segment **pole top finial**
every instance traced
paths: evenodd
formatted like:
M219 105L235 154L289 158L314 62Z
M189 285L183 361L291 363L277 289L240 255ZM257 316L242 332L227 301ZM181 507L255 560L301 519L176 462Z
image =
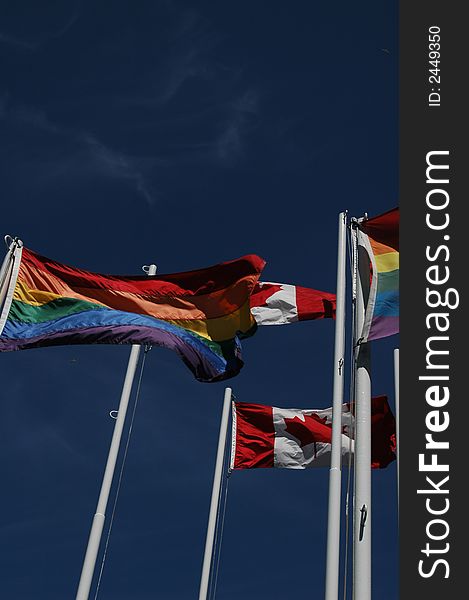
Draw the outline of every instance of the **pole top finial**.
M18 237L14 237L8 234L4 236L4 240L6 245L8 249L13 249L11 248L15 246L22 247L23 243Z
M152 276L150 275L155 275L157 271L157 267L155 264L151 264L149 265L144 265L143 264L142 269L147 275Z

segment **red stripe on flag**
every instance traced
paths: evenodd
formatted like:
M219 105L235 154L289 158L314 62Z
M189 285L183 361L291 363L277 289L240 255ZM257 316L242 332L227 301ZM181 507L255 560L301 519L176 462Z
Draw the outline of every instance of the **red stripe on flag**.
M253 254L202 269L177 273L153 276L149 277L145 275L135 276L106 275L76 268L53 260L38 254L24 247L21 261L34 271L39 271L46 279L46 287L41 291L51 291L47 285L49 277L57 278L68 286L93 289L99 289L133 293L151 297L162 295L174 296L183 294L188 296L205 295L227 288L231 288L234 284L246 278L255 275L252 285L256 283L257 279L265 264L263 259Z
M395 418L388 403L387 396L384 395L371 398L371 448L372 468L384 468L389 464L396 459L396 423Z
M257 404L241 403L235 403L236 415L236 448L234 464L234 468L270 468L274 467L274 447L275 433L273 419L272 407Z
M319 291L313 289L296 286L296 301L298 313L298 317L299 321L326 318L335 318L336 302L336 295L331 293Z
M250 299L250 304L251 308L258 307L267 306L267 300L274 294L283 289L281 284L271 283L257 282L251 294Z
M360 228L365 233L374 240L391 247L399 253L399 233L400 215L399 208L397 207L383 214L370 219L361 223Z

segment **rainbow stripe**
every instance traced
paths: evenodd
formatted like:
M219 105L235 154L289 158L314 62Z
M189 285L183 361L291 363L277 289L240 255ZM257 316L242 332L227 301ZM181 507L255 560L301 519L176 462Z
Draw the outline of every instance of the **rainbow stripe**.
M147 344L168 348L177 352L199 381L210 382L235 376L243 365L237 333L247 333L256 324L250 312L249 297L265 264L257 255L250 255L205 269L161 276L115 276L92 273L56 262L20 247L15 252L8 295L0 318L0 352L53 345L102 343L119 344Z
M360 224L359 243L367 249L372 265L373 273L369 297L366 310L362 341L368 341L385 337L399 332L399 209L397 208Z

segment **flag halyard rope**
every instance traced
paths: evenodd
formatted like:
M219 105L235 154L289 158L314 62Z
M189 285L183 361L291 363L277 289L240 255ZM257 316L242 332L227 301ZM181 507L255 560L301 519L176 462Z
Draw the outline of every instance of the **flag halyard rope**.
M220 494L218 505L214 548L212 558L212 565L209 590L208 596L208 600L215 600L217 588L219 570L221 559L221 553L224 529L229 481L232 471L230 468L230 458L227 448L231 446L231 439L227 436L224 452L224 464L225 476L222 481L223 488ZM232 399L236 401L236 397L232 393Z
M107 555L110 539L115 514L125 465L129 446L138 402L139 398L144 368L147 354L151 347L152 346L146 345L144 350L135 397L128 433L118 479L112 511L107 535L99 574L96 586L96 590L94 600L97 600Z
M220 520L219 533L215 553L216 553L214 574L213 579L213 584L210 596L209 595L210 600L215 600L217 588L218 580L219 569L221 560L221 553L225 519L229 480L230 475L228 472L225 477L225 482L224 491L223 506L221 512Z

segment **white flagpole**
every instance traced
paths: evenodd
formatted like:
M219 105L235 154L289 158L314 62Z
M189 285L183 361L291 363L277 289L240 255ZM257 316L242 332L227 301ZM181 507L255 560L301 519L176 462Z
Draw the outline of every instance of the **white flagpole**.
M208 526L207 531L205 548L202 572L199 595L199 600L207 600L208 589L212 560L215 531L217 515L217 510L220 494L223 471L223 462L226 444L226 441L232 392L231 388L226 388L225 391L220 428L217 454L213 484Z
M325 600L337 600L339 583L341 499L341 483L342 413L344 378L345 313L345 286L346 244L346 212L339 213L336 304L333 392L331 460L329 480L328 524L327 537L325 596Z
M6 243L8 243L7 239L11 241L8 246L8 251L4 259L0 268L0 311L1 311L5 297L6 297L8 289L8 283L9 275L14 257L14 253L17 246L22 244L22 242L16 238L12 239L9 235L4 237Z
M117 418L114 429L98 502L92 525L79 583L76 600L88 600L105 519L105 514L118 455L120 443L133 382L141 348L139 344L132 345L119 405ZM156 275L156 265L149 265L147 275Z
M353 581L353 600L371 600L371 390L370 367L370 343L359 344L359 339L362 333L365 314L365 299L368 293L366 286L369 279L369 258L359 251L359 246L355 242L356 262L355 274L356 280L355 343L355 481L354 508L354 558ZM355 230L355 238L359 234Z
M399 436L400 430L399 426L400 422L400 416L399 393L399 349L394 349L394 374L395 396L396 425L396 447L397 469L397 496L398 518L399 521L399 448L400 450L399 441Z

